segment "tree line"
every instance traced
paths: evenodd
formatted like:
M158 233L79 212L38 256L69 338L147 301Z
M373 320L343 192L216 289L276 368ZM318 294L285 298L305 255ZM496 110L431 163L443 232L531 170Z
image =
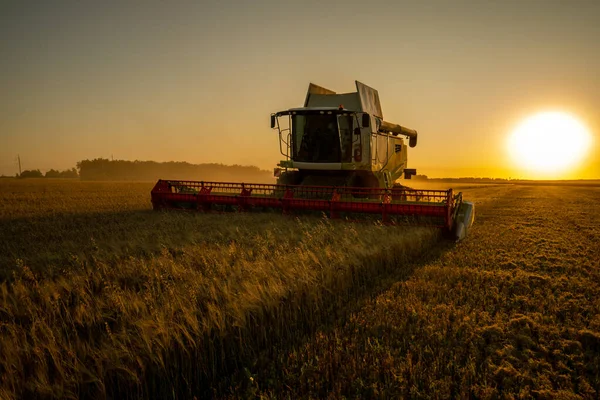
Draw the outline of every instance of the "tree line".
M77 161L76 168L60 171L53 169L43 173L38 169L25 170L15 176L19 178L77 178L88 181L155 181L159 179L186 180L221 181L273 183L274 179L271 173L254 166L228 165L214 163L198 164L192 164L185 162L165 162L113 160L99 158L90 160Z
M39 169L29 170L25 170L15 176L18 178L78 178L79 176L78 172L76 168L60 171L52 169L48 170L44 175Z
M77 163L77 167L81 180L121 180L144 181L154 181L160 179L196 180L213 181L262 182L272 182L273 178L271 173L254 166L228 165L212 163L202 164L192 164L185 162L166 162L113 160L99 158L91 160L83 160Z

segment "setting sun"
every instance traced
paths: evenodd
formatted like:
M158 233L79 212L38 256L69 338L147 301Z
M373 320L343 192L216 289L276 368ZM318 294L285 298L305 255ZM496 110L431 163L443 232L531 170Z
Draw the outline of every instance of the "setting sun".
M508 150L515 164L529 172L556 177L562 176L581 164L585 159L591 144L591 136L587 128L576 118L566 113L560 112L543 112L530 117L520 123L511 135L508 141Z

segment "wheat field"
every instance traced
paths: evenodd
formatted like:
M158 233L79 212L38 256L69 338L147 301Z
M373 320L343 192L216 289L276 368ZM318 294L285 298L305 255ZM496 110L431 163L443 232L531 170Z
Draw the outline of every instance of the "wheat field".
M275 214L214 214L151 211L149 199L150 183L92 183L64 180L22 180L0 179L0 398L7 398L409 398L597 398L600 393L600 219L598 187L495 185L453 185L476 203L476 223L465 241L455 244L442 239L439 232L431 228L383 226L376 221L355 223L310 216L297 217Z

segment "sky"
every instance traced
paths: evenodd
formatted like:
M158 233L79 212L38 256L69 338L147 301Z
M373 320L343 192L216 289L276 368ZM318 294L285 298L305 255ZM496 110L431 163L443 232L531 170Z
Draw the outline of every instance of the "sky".
M18 171L17 154L24 169L71 169L78 160L100 158L253 165L271 170L281 158L276 130L270 130L269 117L272 112L302 106L309 81L339 92L354 92L354 79L378 89L385 120L418 130L420 144L409 152L409 166L431 177L481 176L511 178L536 178L515 166L507 151L506 141L519 122L538 111L556 110L572 114L588 128L593 138L588 154L579 167L548 178L600 178L600 23L600 0L449 1L277 1L63 2L6 1L0 4L0 174L13 175Z

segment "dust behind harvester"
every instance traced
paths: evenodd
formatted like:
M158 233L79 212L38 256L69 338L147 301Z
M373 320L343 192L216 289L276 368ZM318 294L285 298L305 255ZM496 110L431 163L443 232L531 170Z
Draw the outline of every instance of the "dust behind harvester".
M438 226L462 240L473 221L473 204L462 200L462 194L447 190L415 190L395 183L403 176L408 179L417 172L407 166L407 149L417 145L417 131L384 120L377 90L356 81L356 92L340 94L310 83L303 107L289 109L271 114L271 127L278 131L282 157L274 173L278 178L275 185L214 182L176 181L159 180L152 191L152 201L154 209L175 208L202 210L233 210L242 211L270 209L280 209L285 213L308 211L326 212L330 217L365 215L379 215L383 221L405 222Z

